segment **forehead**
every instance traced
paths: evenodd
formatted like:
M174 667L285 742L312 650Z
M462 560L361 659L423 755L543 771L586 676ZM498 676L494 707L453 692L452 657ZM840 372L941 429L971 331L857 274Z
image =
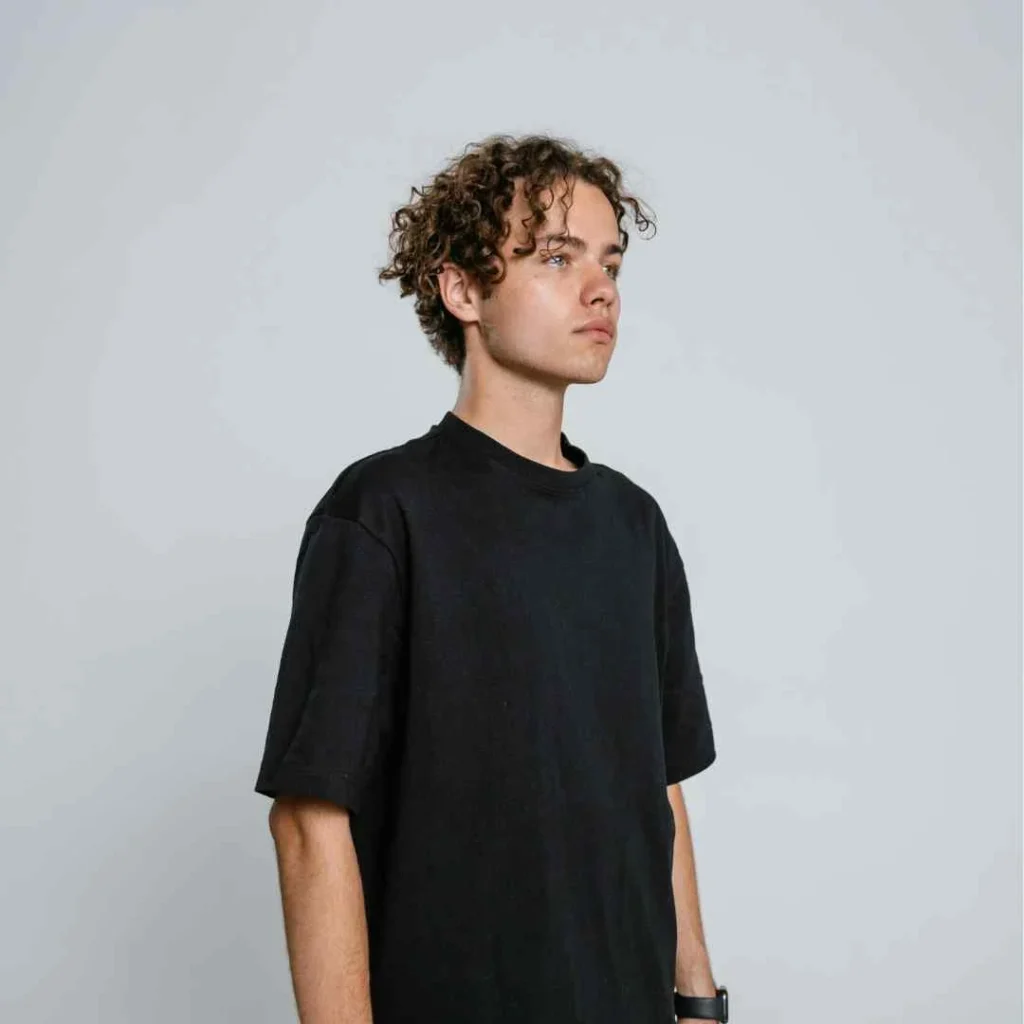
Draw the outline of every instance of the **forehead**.
M580 236L598 246L618 241L619 231L614 209L600 188L587 182L577 180L574 184L571 199L567 197L567 187L563 181L540 193L538 197L540 203L544 208L544 233L553 232L557 233L566 232ZM523 219L531 216L531 211L524 197L521 180L516 183L516 192L510 214L513 230L520 237L524 236L526 230L522 223ZM562 204L566 202L572 202L566 213ZM534 223L533 227L536 231L540 224Z

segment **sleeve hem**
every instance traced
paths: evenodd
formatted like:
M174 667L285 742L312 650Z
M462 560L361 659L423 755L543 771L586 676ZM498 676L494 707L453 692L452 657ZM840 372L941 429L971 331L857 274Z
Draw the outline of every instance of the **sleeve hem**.
M279 767L276 771L260 773L254 788L255 792L271 798L282 796L312 797L329 801L355 814L361 809L363 787L355 778L338 774L326 775L292 765Z
M666 785L672 785L694 776L708 768L717 759L717 752L713 743L711 743L696 754L684 759L668 759L666 767Z

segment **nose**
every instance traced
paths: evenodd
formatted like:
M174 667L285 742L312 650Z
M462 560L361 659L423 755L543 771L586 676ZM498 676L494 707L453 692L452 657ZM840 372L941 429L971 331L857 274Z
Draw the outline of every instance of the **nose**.
M603 267L596 265L589 269L585 277L582 297L585 305L590 306L599 300L610 306L614 301L617 295L617 288L615 283L609 276Z

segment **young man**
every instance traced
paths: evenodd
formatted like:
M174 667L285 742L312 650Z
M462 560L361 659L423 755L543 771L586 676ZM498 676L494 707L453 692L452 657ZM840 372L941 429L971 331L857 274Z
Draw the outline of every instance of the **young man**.
M615 347L621 303L617 283L629 237L620 225L627 205L646 227L638 201L623 193L616 165L544 136L495 137L464 154L394 216L393 261L379 276L399 279L436 351L461 377L456 405L420 436L347 465L310 513L300 547L288 627L256 790L269 796L293 983L303 1024L668 1024L677 1019L725 1019L725 989L716 991L700 921L692 846L680 781L707 768L717 756L694 640L689 590L681 556L656 500L624 474L592 460L561 431L567 385L603 380Z

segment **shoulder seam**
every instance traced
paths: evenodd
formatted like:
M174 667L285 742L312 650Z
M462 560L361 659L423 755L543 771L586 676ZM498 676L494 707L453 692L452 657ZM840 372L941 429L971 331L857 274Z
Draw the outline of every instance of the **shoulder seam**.
M401 586L402 578L398 559L388 544L364 523L358 519L350 517L336 515L325 511L315 513L310 519L318 518L351 523L359 527L370 537L387 552L392 562L396 578Z

